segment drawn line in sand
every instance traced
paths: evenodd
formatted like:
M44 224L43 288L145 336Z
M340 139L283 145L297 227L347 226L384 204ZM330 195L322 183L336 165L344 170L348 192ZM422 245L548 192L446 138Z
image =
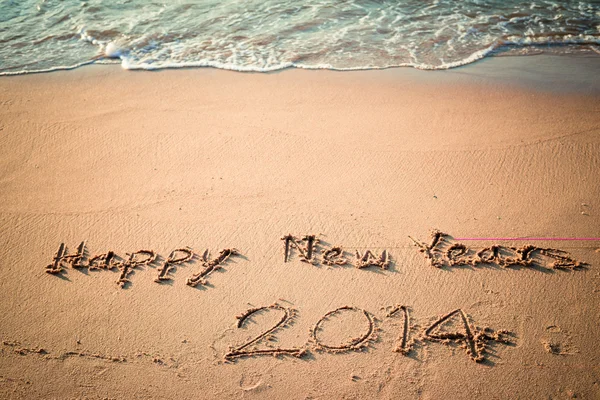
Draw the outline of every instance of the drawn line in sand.
M81 351L68 351L54 358L63 360L70 357L81 357L101 359L114 362L124 363L127 361L125 357L121 356L109 356L98 353L92 353Z
M121 258L112 251L92 256L85 263L86 253L86 242L82 241L74 254L68 254L68 250L65 244L61 243L50 264L45 267L45 272L55 275L62 274L68 266L75 269L87 268L91 270L109 270L118 269L120 273L117 283L122 289L130 282L129 277L134 269L146 265L150 265L155 262L158 256L153 250L141 250L131 253L126 253L126 260ZM238 250L231 248L222 250L216 258L210 259L208 250L205 251L202 257L203 270L189 278L186 283L190 286L204 285L208 282L204 279L214 271L220 269L222 264L226 262L231 256L239 254ZM170 275L176 266L192 260L196 255L190 247L182 247L172 251L158 270L158 274L154 281L159 282L167 281L172 279Z
M88 266L89 270L103 270L110 269L114 268L116 264L112 264L112 260L117 257L113 251L107 251L109 252L97 255L90 258L88 262Z
M115 362L126 362L125 358L121 356L116 357L114 356L108 356L97 353L92 353L81 351L68 351L56 356L51 355L50 352L42 348L33 348L23 347L19 341L9 341L3 340L2 344L13 348L15 353L20 355L37 354L44 355L46 359L58 359L63 360L69 357L75 356L80 357L94 358L107 360Z
M175 265L181 264L192 260L195 254L189 247L184 248L179 248L172 251L162 266L158 271L159 272L155 282L169 281L172 278L168 275L170 271L172 271Z
M20 355L35 354L45 355L49 352L43 348L38 347L34 348L26 347L22 346L20 342L14 341L9 341L3 340L2 344L13 348L14 352Z
M306 235L301 239L291 234L287 234L280 239L284 242L284 262L288 262L291 258L293 251L298 251L300 260L316 266L319 262L316 250L320 243L319 239L314 234ZM376 255L372 250L365 248L366 250L363 254L357 249L355 253L355 259L354 264L356 268L361 269L367 268L373 266L383 269L388 269L390 262L390 255L385 248L380 255ZM321 249L321 264L329 266L339 266L348 264L348 259L344 257L344 250L339 246L333 246L333 247Z
M306 353L306 349L291 348L287 349L278 347L273 349L247 349L251 346L259 343L264 339L274 339L272 334L281 329L289 325L292 321L297 311L291 308L284 307L276 303L271 305L256 308L252 308L240 315L235 317L238 319L237 328L243 328L245 324L251 317L257 313L265 311L276 310L283 312L281 319L273 326L247 342L237 347L230 347L229 351L224 356L225 360L230 361L238 358L254 356L267 355L279 356L280 355L288 355L300 358Z
M584 267L586 263L574 259L569 253L559 249L538 247L528 244L519 248L495 245L478 249L471 249L461 243L451 243L451 236L438 230L432 230L431 235L431 240L429 244L420 242L413 238L409 237L433 267L440 268L458 266L477 266L481 264L495 264L501 267L532 267L536 266L546 268L568 270L573 270Z
M81 264L81 260L83 259L85 251L85 241L82 241L78 247L75 254L67 254L67 246L63 243L60 244L58 249L53 258L53 262L46 266L46 272L52 274L58 274L62 272L64 267L69 265L73 268L81 268L85 266Z
M126 284L132 282L127 278L135 268L145 265L149 265L155 261L157 256L155 252L151 250L140 250L130 254L126 254L129 256L127 260L123 262L118 262L117 267L121 272L116 284L123 288ZM138 256L143 256L139 259Z
M484 362L487 349L487 344L492 341L505 344L511 343L508 337L512 334L506 330L499 330L495 331L488 327L481 328L473 326L469 323L469 316L461 309L457 309L438 318L416 338L410 338L411 324L411 318L408 306L396 305L385 309L391 309L385 317L390 318L402 312L403 317L403 328L392 351L406 355L410 354L416 343L437 342L447 345L458 342L464 342L462 346L471 359L477 362ZM339 353L366 349L370 344L378 339L377 333L380 329L377 325L377 318L366 310L352 306L342 306L326 313L310 330L309 342L317 352ZM296 314L296 310L284 307L276 303L269 306L252 308L237 317L237 328L243 328L251 317L260 312L275 310L283 313L281 319L271 327L238 347L230 346L228 352L223 356L227 362L237 358L264 355L289 355L300 358L308 352L308 348L277 348L265 349L249 348L264 340L276 340L272 334L278 330L290 324ZM366 331L344 343L338 344L325 343L318 334L324 330L324 323L332 317L339 315L344 312L355 312L366 319L367 327ZM464 331L449 332L447 326L453 326L453 317L458 317Z
M318 241L315 235L306 235L300 240L290 234L289 234L281 238L284 242L284 262L288 262L290 258L292 249L297 250L300 254L300 260L308 263L313 264L315 261L313 257L314 253L314 248Z
M371 250L366 250L364 254L362 254L356 249L356 260L355 264L356 268L361 269L366 268L372 266L378 267L385 270L389 268L390 259L389 254L387 250L383 250L379 257L376 257Z
M367 347L371 341L376 340L376 335L375 333L377 329L375 322L375 318L367 311L363 309L351 306L342 306L325 314L315 325L311 330L310 335L313 342L317 350L337 353L338 352L344 352L354 350L360 350ZM318 338L318 333L322 328L322 324L330 317L345 311L354 311L360 313L365 316L368 324L368 328L366 332L360 336L352 339L347 343L336 345L325 344Z
M239 254L238 250L229 248L220 251L219 255L215 258L211 260L209 256L210 254L208 249L203 253L202 260L202 264L204 269L200 272L187 279L186 284L190 286L195 287L198 285L206 285L207 283L206 278L213 272L221 268L221 265L225 263L230 257Z
M442 316L431 325L424 330L423 337L426 340L439 342L443 344L449 344L453 342L457 342L464 341L464 347L471 360L477 362L481 362L485 360L487 342L494 341L507 344L511 342L505 337L510 333L505 330L499 330L495 332L488 328L479 329L470 325L466 313L461 309L457 309ZM455 315L459 315L464 327L464 332L445 332L433 333L436 329L441 328L443 324L450 321Z
M2 345L13 348L14 353L24 356L37 354L45 360L58 360L63 361L69 358L75 358L98 359L116 363L127 363L132 362L130 358L122 355L116 356L82 350L72 350L59 353L55 353L39 347L28 347L24 346L18 341L14 341L2 340ZM179 364L177 360L172 357L162 357L144 352L138 352L131 359L137 359L146 358L151 359L153 363L163 366L175 367ZM163 360L171 361L169 363Z
M344 251L342 247L337 247L337 246L330 249L323 249L322 252L323 264L330 266L338 265L339 266L347 264L348 260L344 256Z
M403 329L401 335L399 335L397 340L398 344L393 350L394 352L398 352L404 355L409 354L412 349L414 345L414 340L409 338L410 332L410 316L408 307L403 305L396 305L385 317L392 317L400 311L402 311L404 319L403 324Z

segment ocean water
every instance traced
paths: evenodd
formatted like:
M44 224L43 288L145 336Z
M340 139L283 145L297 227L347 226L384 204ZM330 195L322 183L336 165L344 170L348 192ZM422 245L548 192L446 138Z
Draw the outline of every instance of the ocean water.
M206 66L243 71L272 71L290 67L346 70L409 66L422 69L446 69L470 63L487 56L506 54L530 54L534 52L577 52L600 54L600 1L537 0L531 1L496 0L193 0L160 2L144 0L0 0L0 74L7 75L72 68L91 63L120 63L125 69L151 69Z

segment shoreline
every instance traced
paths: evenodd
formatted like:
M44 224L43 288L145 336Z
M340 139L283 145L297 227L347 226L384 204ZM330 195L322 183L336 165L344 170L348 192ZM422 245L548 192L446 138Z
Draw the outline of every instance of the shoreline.
M435 269L408 237L427 243L430 231L436 228L458 238L597 237L600 224L600 149L597 68L600 58L573 67L577 60L534 57L501 57L450 71L391 70L346 72L291 70L268 74L202 69L131 73L112 66L91 66L67 72L0 78L0 289L0 394L12 398L86 397L91 398L395 398L500 398L597 397L600 349L597 340L600 243L538 243L551 252L536 265L460 264ZM85 239L88 258L110 251L131 262L129 254L144 249L156 252L158 261L129 270L124 289L118 284L124 264L111 270L68 267L55 276L45 272L61 242L72 252ZM296 249L286 262L283 236L290 234L298 238L312 234L319 239L315 264L304 262ZM205 269L201 256L208 249L213 260L225 248L239 251L194 288L185 282ZM167 272L171 281L155 282L172 250L190 246L197 256ZM473 362L479 352L474 334L484 327L510 332L509 344L489 333L483 362ZM303 357L259 355L231 360L240 350L309 349ZM562 270L551 267L552 250L563 250L586 267ZM389 252L390 263L357 269L355 253L363 254ZM295 323L272 332L276 338L241 347L282 319L282 307ZM326 266L324 250L342 246L348 264ZM364 349L326 349L368 335ZM463 332L457 342L445 343L435 338L437 330ZM467 242L476 252L494 243ZM505 242L506 251L526 243ZM403 353L412 339L417 342L406 357Z
M539 54L517 55L506 54L502 55L488 56L468 64L446 69L434 70L424 70L406 66L396 66L357 70L343 70L312 68L290 67L278 70L261 72L253 71L241 71L231 70L214 67L171 67L152 70L137 69L131 70L124 69L119 62L94 64L94 61L84 62L76 66L62 67L54 67L49 69L27 73L18 73L0 76L5 78L68 72L73 71L80 71L90 72L85 68L113 68L119 66L124 72L141 73L157 73L171 71L202 71L206 70L223 71L234 73L268 75L284 73L292 71L304 71L340 73L395 73L402 76L417 78L424 78L421 73L432 74L427 78L446 79L464 83L473 80L477 83L498 84L507 84L547 91L564 92L584 92L595 95L600 92L600 84L587 78L593 76L599 67L600 61L600 56L585 54ZM548 88L543 86L548 74L558 75L562 79L552 82L559 87ZM568 74L560 69L567 69L572 73ZM534 61L526 60L531 57Z

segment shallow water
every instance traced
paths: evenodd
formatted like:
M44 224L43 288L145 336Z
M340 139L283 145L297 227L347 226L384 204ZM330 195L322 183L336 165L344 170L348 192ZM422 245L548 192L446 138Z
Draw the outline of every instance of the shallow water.
M338 69L362 69L407 66L423 69L445 69L466 64L492 54L528 54L539 51L600 53L600 1L555 1L443 0L354 0L344 1L322 0L244 0L208 0L152 2L142 0L90 1L67 0L56 2L41 0L9 1L0 1L0 74L14 74L74 67L93 62L118 62L126 69L148 69L205 66L244 71L271 71L290 67Z

